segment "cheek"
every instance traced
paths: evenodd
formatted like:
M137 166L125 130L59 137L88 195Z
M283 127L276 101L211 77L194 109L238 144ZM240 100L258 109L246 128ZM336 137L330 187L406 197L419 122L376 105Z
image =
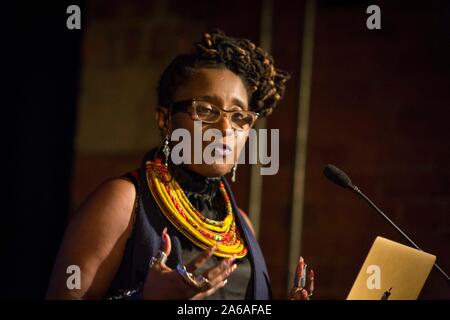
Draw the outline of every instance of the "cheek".
M173 115L172 114L171 122L173 129L180 128L184 128L188 129L187 127L188 123L186 117L186 115L182 113L177 113Z
M239 155L245 146L245 144L248 138L248 132L238 132L235 136L235 146L237 154L238 155Z
M194 129L193 122L190 118L190 117L185 114L182 114L178 113L173 116L171 120L171 128L172 132L177 129L183 129L188 130L192 137L194 133Z

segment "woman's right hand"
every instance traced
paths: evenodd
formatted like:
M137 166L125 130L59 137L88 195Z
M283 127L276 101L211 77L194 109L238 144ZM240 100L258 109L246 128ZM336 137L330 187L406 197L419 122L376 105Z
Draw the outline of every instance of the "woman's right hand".
M209 281L209 286L201 288L191 285L181 276L177 270L169 268L164 262L157 261L149 268L143 289L143 299L150 299L168 300L173 299L183 300L190 299L202 299L213 294L215 292L226 285L228 276L236 269L236 264L233 264L235 257L222 260L213 267L209 269L201 275ZM195 274L195 271L202 267L207 260L213 255L215 248L210 248L201 253L188 264L185 266L187 272ZM171 241L166 228L162 231L162 246L161 251L168 257L171 251Z

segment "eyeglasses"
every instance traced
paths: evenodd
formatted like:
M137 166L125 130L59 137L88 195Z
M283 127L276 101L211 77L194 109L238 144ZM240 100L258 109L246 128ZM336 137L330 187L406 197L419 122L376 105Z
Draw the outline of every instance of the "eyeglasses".
M188 112L191 116L192 120L199 120L205 123L216 123L226 114L234 130L246 130L252 127L254 123L258 118L259 114L253 111L241 110L236 110L228 111L221 108L208 101L192 99L175 102L170 105L171 113L182 112Z

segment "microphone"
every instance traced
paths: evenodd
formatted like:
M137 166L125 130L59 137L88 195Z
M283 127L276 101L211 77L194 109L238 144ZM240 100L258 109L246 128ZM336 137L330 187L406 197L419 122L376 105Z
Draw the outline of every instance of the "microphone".
M370 204L371 207L373 208L390 224L413 246L418 250L423 251L413 240L409 237L384 213L356 186L352 182L346 173L341 170L334 165L328 164L325 168L323 172L326 177L333 182L338 185L354 192L357 194ZM434 263L434 266L446 280L448 285L450 285L450 278L440 266L436 263Z

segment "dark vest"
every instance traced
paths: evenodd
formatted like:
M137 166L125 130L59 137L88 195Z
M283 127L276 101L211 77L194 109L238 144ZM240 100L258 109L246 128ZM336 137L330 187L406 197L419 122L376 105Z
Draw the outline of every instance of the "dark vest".
M108 297L115 296L120 292L137 290L145 280L150 259L155 255L161 246L161 233L166 226L172 242L172 250L166 263L171 268L176 268L177 264L182 260L180 238L184 236L174 227L168 221L160 210L149 190L146 177L145 161L153 159L154 151L152 150L144 157L140 168L126 176L135 184L138 200L135 215L135 222L132 234L127 242L122 262L108 292ZM252 287L252 299L259 300L266 300L271 299L270 282L264 258L258 243L237 206L230 187L226 179L222 178L230 198L235 216L236 223L249 249L249 259L251 263L252 271L251 283Z

